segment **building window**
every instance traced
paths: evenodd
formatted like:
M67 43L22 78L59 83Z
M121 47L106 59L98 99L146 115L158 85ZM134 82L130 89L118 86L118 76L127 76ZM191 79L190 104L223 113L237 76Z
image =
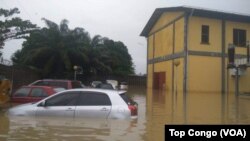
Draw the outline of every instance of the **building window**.
M207 25L202 25L201 36L201 43L204 44L209 44L209 26Z
M237 46L243 47L246 46L246 30L238 29L233 29L233 44Z

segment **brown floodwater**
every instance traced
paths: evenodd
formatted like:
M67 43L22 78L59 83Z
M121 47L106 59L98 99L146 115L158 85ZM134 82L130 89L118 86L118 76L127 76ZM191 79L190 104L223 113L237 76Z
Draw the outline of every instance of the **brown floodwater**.
M129 141L164 141L164 126L168 124L250 124L250 95L242 95L236 96L233 94L207 93L189 93L185 95L181 93L169 93L166 91L156 90L141 88L134 88L130 87L128 93L139 105L138 118L129 120L117 120L95 119L75 119L52 117L54 118L10 117L6 117L5 112L12 104L1 105L0 110L0 141L29 141L33 140L42 141L46 140L57 141L66 141L70 140L77 141Z

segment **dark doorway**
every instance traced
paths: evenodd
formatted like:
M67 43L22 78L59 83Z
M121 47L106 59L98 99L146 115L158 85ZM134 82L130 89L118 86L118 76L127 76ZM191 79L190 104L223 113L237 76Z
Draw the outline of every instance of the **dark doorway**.
M156 72L154 73L154 77L153 88L156 89L165 89L165 72Z

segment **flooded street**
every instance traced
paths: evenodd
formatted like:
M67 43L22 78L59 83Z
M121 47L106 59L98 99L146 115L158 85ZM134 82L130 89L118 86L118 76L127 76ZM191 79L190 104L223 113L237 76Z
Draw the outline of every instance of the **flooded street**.
M183 94L176 94L168 93L165 91L159 91L142 88L129 88L128 93L139 104L138 119L124 120L89 119L52 118L10 117L5 116L5 112L8 106L2 106L0 113L0 141L28 141L35 140L42 141L46 140L59 141L65 141L69 140L80 141L82 140L87 141L123 141L127 140L140 141L164 141L164 125L167 124L244 124L250 124L250 95L241 95L237 97L233 94L227 94L223 95L214 93L189 93L183 97Z

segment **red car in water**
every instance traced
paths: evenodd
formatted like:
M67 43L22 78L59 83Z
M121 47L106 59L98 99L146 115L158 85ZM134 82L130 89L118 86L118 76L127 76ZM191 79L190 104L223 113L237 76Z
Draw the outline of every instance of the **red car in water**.
M11 97L11 102L16 103L23 103L36 102L46 97L56 93L60 91L65 90L65 88L56 87L44 86L22 86L13 93Z
M72 80L68 80L52 79L41 79L43 80L38 80L28 85L31 86L46 86L57 87L61 87L67 89L82 88L84 87L82 83L80 82L82 81Z

